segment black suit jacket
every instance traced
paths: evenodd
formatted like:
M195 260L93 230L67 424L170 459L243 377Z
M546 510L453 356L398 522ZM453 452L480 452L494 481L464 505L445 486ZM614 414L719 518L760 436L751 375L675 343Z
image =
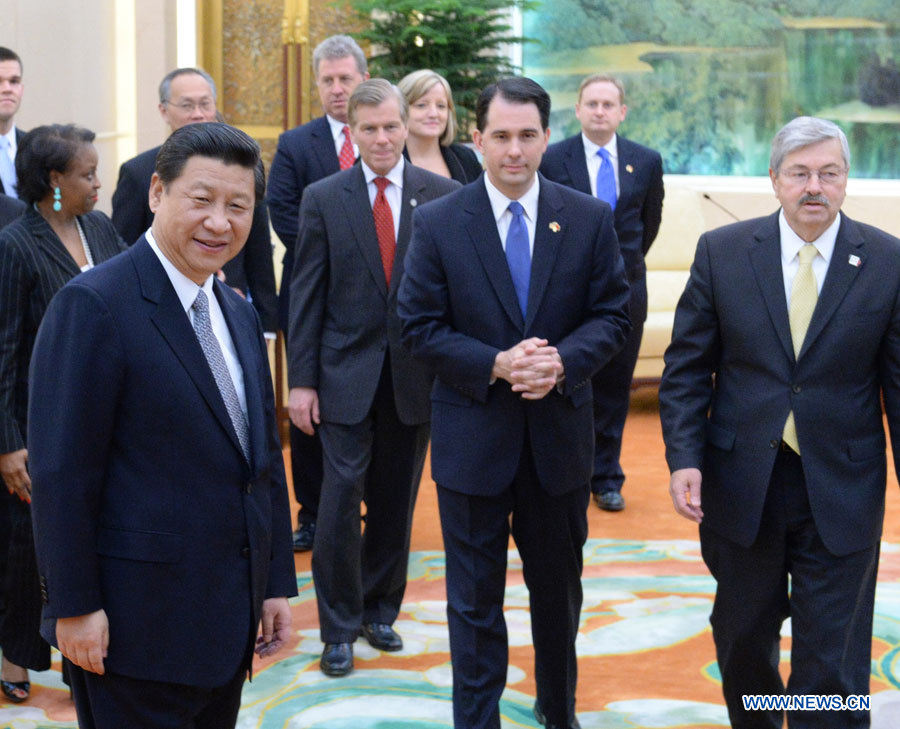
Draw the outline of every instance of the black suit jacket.
M267 201L273 228L286 249L283 261L281 286L279 292L279 323L286 334L289 328L289 293L297 240L300 205L305 189L313 183L339 171L340 166L328 119L324 116L282 133L279 138L275 155L270 169L267 190Z
M271 241L267 211L262 201L258 201L246 245L234 258L223 266L227 284L245 293L249 291L266 331L273 332L277 330L277 302ZM130 245L137 241L151 225L154 217L148 203L150 183L155 167L155 160L160 147L156 147L138 155L121 166L117 186L112 198L112 221L124 240Z
M483 178L458 191L417 209L397 305L406 345L438 374L432 391L432 468L434 480L442 487L474 495L495 495L511 483L520 461L524 439L528 436L541 488L557 494L588 485L592 472L593 444L591 375L620 350L631 327L627 314L629 290L615 238L611 212L607 204L540 177L540 192L527 311L523 319ZM559 349L566 373L561 393L556 388L539 401L524 401L504 380L489 384L496 354L531 336L544 338Z
M26 208L25 213L0 231L0 348L0 453L7 453L25 448L28 399L28 369L38 328L52 298L67 282L80 273L77 265L47 221L34 208ZM109 220L102 212L94 211L79 218L95 264L99 264L121 252L125 247Z
M212 687L225 685L242 666L249 667L250 650L264 598L296 595L289 508L281 449L275 428L273 392L262 329L254 309L226 285L213 284L243 371L251 449L250 462L245 458L212 373L188 317L159 259L144 238L124 253L79 277L61 290L48 309L35 344L31 373L29 436L36 552L45 593L42 636L54 644L56 619L104 609L110 622L106 670L139 679Z
M0 194L0 229L1 229L16 219L24 212L26 205L16 198L11 197L4 194Z
M464 185L474 181L481 175L483 168L476 155L471 149L464 145L453 143L447 146L441 145L440 149L442 157L450 172L451 178ZM410 160L408 151L405 147L403 153L406 160Z
M841 224L828 270L799 358L794 356L783 277L778 214L734 224L706 233L700 239L689 280L677 307L672 341L665 355L666 366L660 388L660 408L669 469L698 468L702 471L703 523L716 532L746 547L756 538L771 473L789 411L794 412L808 497L818 531L828 551L841 556L870 546L879 539L882 527L886 476L885 440L881 402L883 395L896 463L900 460L900 240L841 215Z
M658 152L617 135L619 193L615 211L615 227L629 280L635 280L645 274L644 257L657 235L660 226L664 193L662 160ZM540 171L550 179L590 195L591 190L581 133L549 146L542 160Z
M412 215L416 207L459 188L459 184L406 163L396 250L389 290L387 286L363 169L358 165L311 185L303 195L296 263L291 284L291 327L289 333L289 386L317 387L322 420L349 425L361 422L370 411L387 353L390 358L395 403L400 420L407 425L426 423L431 415L428 395L433 375L400 345L400 324L396 314L397 289L403 274L403 262L410 236Z
M17 127L16 128L16 142L17 146L22 143L20 142L26 133ZM0 194L8 194L1 180L0 181Z

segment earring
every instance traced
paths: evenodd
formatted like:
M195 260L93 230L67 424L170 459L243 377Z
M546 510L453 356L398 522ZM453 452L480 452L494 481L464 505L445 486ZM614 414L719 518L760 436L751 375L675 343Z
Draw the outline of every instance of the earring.
M53 207L52 205L54 211L58 212L62 209L61 200L61 196L60 189L58 186L54 188L53 200L54 198Z

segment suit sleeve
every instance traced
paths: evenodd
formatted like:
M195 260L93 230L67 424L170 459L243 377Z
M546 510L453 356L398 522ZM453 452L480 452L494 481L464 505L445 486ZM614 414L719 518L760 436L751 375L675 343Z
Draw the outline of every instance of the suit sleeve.
M30 278L18 249L7 234L0 238L0 453L5 454L25 448L24 436L15 415L15 403L17 387L17 374L20 370L21 358L28 356L24 350L26 318L28 314L28 282Z
M880 368L882 393L887 420L890 433L890 438L894 461L895 473L900 474L900 289L898 289L892 313L891 322L882 346Z
M643 227L642 251L645 256L658 235L661 222L664 193L662 160L660 156L656 153L650 182L641 212L641 216Z
M33 488L32 511L39 568L48 588L45 616L58 618L82 615L98 610L103 606L96 546L102 491L113 434L119 391L124 380L124 355L115 321L98 295L88 288L73 282L59 291L53 299L40 328L31 361L29 396L29 457Z
M398 291L397 313L401 321L401 339L414 356L424 362L446 383L464 389L466 394L480 402L486 401L494 362L500 349L457 331L452 324L452 313L447 279L441 256L428 220L421 209L413 214L413 229L410 243L404 263L404 275Z
M665 366L659 390L660 412L668 465L671 471L686 468L701 468L706 440L706 421L713 394L713 376L719 360L721 345L718 318L715 307L708 240L705 234L700 239L688 282L676 308L672 340L665 354Z
M300 215L300 230L298 235L296 257L290 282L290 305L288 341L288 375L289 387L318 387L320 342L326 302L329 273L329 246L324 217L317 194L317 188L313 187L303 198Z
M121 237L129 246L134 244L143 234L149 226L146 214L148 203L148 188L135 175L131 167L126 163L120 167L118 183L112 197L112 222Z
M298 233L298 213L304 190L305 182L302 170L298 169L296 158L289 149L290 143L284 133L279 139L275 155L271 165L267 185L267 202L273 228L284 246L289 248L294 246Z

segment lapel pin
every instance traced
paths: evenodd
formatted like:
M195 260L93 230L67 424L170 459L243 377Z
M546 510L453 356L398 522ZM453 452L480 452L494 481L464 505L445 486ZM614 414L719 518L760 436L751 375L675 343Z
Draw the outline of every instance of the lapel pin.
M625 170L629 173L633 173L634 169L632 165L631 164L627 164Z
M861 260L858 256L851 254L848 260L849 264L855 267L861 267Z
M414 208L418 205L417 201L415 198L411 198L409 202L410 206Z
M560 230L560 226L558 222L554 221L549 224L549 229L554 233L558 233Z

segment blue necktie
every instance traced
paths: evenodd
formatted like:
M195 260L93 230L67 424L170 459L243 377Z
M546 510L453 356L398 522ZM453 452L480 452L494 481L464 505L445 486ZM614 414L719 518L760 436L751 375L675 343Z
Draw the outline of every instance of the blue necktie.
M4 136L0 136L0 181L2 181L4 190L6 195L14 198L18 197L15 188L17 181L14 164L10 159L8 150L9 146L9 140Z
M607 202L615 211L617 199L615 177L609 153L605 148L600 148L597 153L601 158L601 163L597 173L596 182L596 196L600 199Z
M513 216L507 235L505 252L512 279L522 314L526 316L530 276L531 257L528 232L524 217L524 210L520 202L512 201L508 207Z

